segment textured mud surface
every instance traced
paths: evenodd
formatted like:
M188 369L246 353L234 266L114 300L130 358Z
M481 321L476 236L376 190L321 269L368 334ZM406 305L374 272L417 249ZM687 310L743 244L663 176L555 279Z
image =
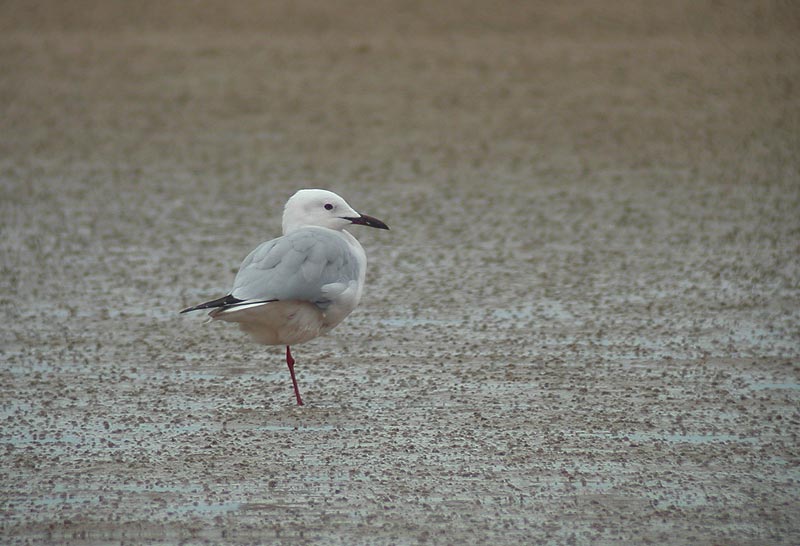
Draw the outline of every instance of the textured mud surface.
M615 3L614 12L587 5L562 8L369 3L278 5L152 3L125 14L118 4L4 2L0 7L0 245L3 327L0 336L0 542L9 543L205 542L354 544L556 543L793 544L800 542L800 409L800 183L798 13L788 2L724 8L700 3ZM280 348L253 346L233 327L176 314L185 305L224 294L242 257L256 244L279 233L281 205L296 188L312 186L337 190L357 208L386 220L393 231L357 230L371 261L363 305L331 335L294 349L306 407L296 408Z

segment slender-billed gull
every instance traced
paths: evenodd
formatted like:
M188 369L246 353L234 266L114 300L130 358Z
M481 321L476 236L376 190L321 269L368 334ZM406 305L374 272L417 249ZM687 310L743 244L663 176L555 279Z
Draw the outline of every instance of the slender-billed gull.
M343 228L355 224L389 230L387 225L378 219L358 213L341 197L330 191L318 189L304 189L295 193L285 204L282 223L283 236L260 244L243 261L235 278L232 290L226 296L185 309L181 313L211 308L210 319L235 322L257 342L266 345L286 345L286 364L290 372L297 404L303 405L296 379L290 346L305 342L328 332L342 321L358 304L363 291L366 271L366 254L357 240Z

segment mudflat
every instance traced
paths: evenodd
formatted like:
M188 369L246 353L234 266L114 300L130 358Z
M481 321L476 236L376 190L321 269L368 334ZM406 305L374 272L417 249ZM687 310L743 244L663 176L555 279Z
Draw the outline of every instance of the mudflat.
M0 3L0 247L3 326L0 336L0 542L13 543L620 544L797 544L800 540L800 326L800 12L792 3L632 2L530 5L516 2L136 2L10 2ZM281 348L253 345L235 327L177 314L187 305L226 294L240 260L258 243L279 235L281 206L301 187L326 187L392 226L389 232L354 228L371 261L361 306L330 335L293 348L306 407L296 408Z

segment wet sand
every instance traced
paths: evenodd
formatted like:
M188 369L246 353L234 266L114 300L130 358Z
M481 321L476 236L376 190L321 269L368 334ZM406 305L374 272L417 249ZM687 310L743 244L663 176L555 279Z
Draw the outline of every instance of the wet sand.
M0 156L2 285L0 539L3 543L568 544L797 544L800 540L799 399L800 343L800 50L798 9L782 2L720 8L703 2L523 7L501 4L288 3L284 4L144 3L132 14L118 4L5 2L0 7ZM279 234L282 203L299 187L325 187L340 193L356 208L388 222L391 232L354 228L371 261L363 304L330 335L293 349L306 407L296 408L281 349L253 345L234 327L176 314L184 306L227 293L238 263L256 244Z

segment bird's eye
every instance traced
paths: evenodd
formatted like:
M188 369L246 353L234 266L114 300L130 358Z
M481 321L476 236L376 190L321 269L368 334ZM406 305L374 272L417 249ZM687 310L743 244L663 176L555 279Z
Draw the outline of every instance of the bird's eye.
M331 210L335 207L332 204L328 203L324 205L324 208L327 210Z

